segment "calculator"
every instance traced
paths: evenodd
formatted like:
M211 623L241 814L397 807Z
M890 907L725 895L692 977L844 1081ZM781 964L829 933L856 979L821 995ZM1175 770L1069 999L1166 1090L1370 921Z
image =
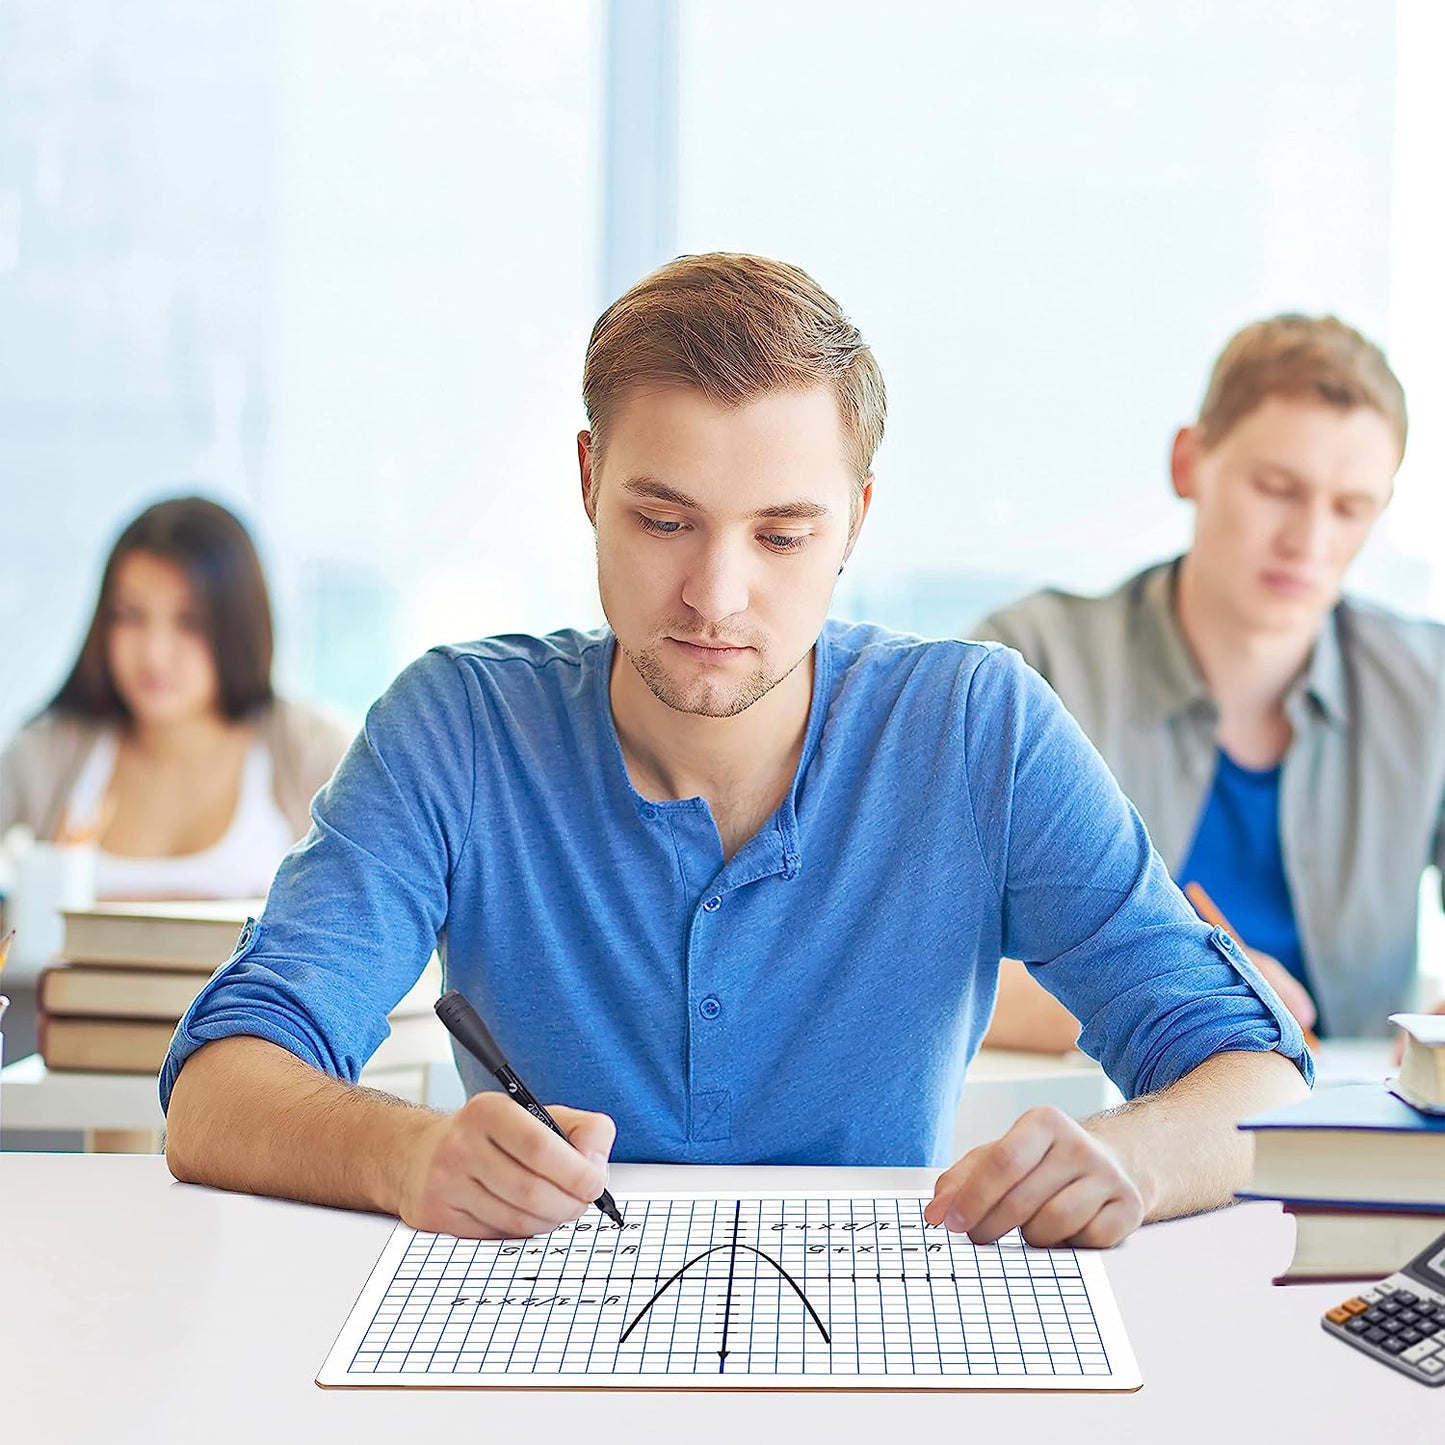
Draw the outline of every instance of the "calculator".
M1322 1322L1324 1329L1416 1380L1431 1385L1445 1384L1445 1234L1401 1270L1325 1313Z

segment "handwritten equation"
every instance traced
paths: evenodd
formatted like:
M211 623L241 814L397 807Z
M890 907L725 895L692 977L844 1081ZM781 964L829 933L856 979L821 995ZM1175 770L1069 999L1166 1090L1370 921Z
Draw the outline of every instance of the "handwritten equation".
M479 1242L397 1228L317 1379L322 1385L507 1384L834 1388L1137 1388L1138 1375L1098 1256L1068 1249L1032 1250L1015 1235L987 1247L923 1222L924 1196L777 1194L747 1198L635 1195L622 1198L623 1228L594 1215L535 1239Z

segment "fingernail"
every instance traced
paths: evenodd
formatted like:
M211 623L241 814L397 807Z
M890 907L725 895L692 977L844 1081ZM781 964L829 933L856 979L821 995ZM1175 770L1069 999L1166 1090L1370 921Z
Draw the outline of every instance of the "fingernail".
M953 1232L965 1232L968 1227L967 1220L961 1215L955 1211L950 1210L945 1216L943 1221L946 1228Z

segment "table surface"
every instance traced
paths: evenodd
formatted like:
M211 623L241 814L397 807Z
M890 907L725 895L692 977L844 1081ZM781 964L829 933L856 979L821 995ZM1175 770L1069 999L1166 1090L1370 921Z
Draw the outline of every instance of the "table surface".
M0 1072L0 1119L10 1138L23 1131L93 1129L160 1130L164 1124L154 1075L47 1069L40 1054L32 1054L6 1065ZM1054 1103L1080 1118L1119 1101L1096 1062L1077 1052L1055 1055L982 1049L971 1064L955 1139L955 1154L1002 1133L1024 1109L1039 1103ZM449 1073L453 1084L446 1098L431 1101L450 1108L461 1101L461 1084L454 1080L449 1038L439 1024L423 1054L392 1052L390 1067L385 1043L368 1065L361 1082L388 1089L387 1069L415 1067L422 1056Z
M918 1440L963 1438L1017 1442L1168 1440L1170 1444L1361 1435L1399 1443L1436 1438L1445 1422L1445 1391L1420 1386L1323 1333L1319 1316L1350 1291L1338 1285L1274 1287L1268 1281L1291 1254L1291 1224L1274 1204L1252 1204L1144 1229L1106 1257L1109 1276L1145 1382L1135 1394L565 1391L445 1390L320 1390L313 1380L391 1230L390 1219L232 1194L175 1183L160 1157L11 1154L0 1157L0 1430L6 1440L246 1442L277 1437L344 1441L348 1445L422 1438L572 1439L630 1444L824 1438L834 1445L906 1436ZM613 1190L914 1189L930 1187L931 1171L703 1169L617 1166Z

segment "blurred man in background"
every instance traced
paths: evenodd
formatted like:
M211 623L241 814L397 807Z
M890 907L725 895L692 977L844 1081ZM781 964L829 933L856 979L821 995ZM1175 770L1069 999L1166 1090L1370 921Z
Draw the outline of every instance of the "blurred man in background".
M1104 757L1139 812L1169 869L1202 909L1223 915L1303 1026L1331 1035L1384 1035L1389 1012L1416 1004L1418 895L1422 869L1444 859L1445 739L1440 702L1445 680L1445 626L1401 617L1342 596L1344 576L1390 499L1408 432L1403 389L1378 348L1338 319L1285 315L1248 325L1229 342L1214 367L1198 420L1178 431L1170 454L1173 490L1195 506L1193 543L1183 557L1155 565L1099 599L1042 591L983 620L975 635L1013 645L1048 679ZM1018 963L1005 972L990 1042L998 1046L1053 1049L1070 1046L1078 1026Z

